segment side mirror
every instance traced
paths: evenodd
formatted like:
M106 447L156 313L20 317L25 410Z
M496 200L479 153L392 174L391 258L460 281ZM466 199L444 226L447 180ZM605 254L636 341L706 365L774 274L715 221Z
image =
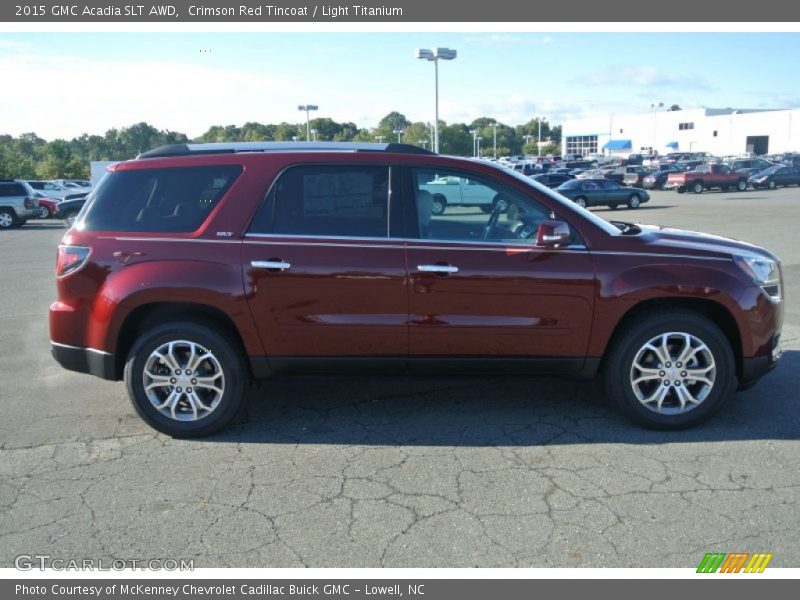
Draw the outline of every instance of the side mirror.
M571 236L569 227L567 223L559 220L549 219L540 224L537 235L537 245L547 247L556 247L566 243L570 240Z

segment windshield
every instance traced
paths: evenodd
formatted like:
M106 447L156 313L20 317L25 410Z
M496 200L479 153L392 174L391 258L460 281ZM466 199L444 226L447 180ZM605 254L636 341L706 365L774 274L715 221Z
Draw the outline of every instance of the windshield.
M546 187L534 180L513 171L509 171L505 170L505 172L527 185L546 195L561 205L565 212L571 212L577 214L586 219L610 235L620 235L620 229L586 209L580 207L576 204L568 199L562 196L557 192ZM495 168L503 171L502 167L491 165ZM572 181L564 183L565 186Z

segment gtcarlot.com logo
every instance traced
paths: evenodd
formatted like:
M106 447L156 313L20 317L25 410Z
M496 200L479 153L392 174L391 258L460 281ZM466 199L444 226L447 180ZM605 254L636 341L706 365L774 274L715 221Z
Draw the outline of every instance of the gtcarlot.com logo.
M763 573L773 556L773 553L706 553L695 572L699 573Z
M39 554L19 555L15 557L14 564L16 569L25 571L36 570L73 571L121 571L129 569L140 570L194 571L193 560L165 558L137 559L115 559L111 560L99 558L62 558Z

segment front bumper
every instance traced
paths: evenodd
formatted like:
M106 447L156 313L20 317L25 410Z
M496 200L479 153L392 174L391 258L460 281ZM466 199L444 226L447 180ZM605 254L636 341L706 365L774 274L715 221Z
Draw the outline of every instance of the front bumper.
M116 369L116 360L114 354L109 353L91 348L78 347L51 341L51 353L57 362L66 369L78 372L94 375L103 379L112 380L118 380Z

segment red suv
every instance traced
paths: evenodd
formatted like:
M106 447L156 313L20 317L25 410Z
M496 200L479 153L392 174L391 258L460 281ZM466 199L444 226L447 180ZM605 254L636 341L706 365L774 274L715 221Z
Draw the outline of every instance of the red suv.
M628 417L645 426L668 429L691 426L710 416L736 389L750 385L778 362L783 308L780 262L771 252L745 243L691 232L603 220L530 179L487 162L446 157L401 144L245 143L166 146L112 167L60 244L56 266L58 299L50 308L52 353L65 368L125 382L135 409L154 428L175 436L201 436L217 431L232 419L242 405L251 380L292 374L441 373L555 375L588 378L602 372L609 396ZM435 215L429 183L450 177L462 178L494 190L491 213L466 205Z

